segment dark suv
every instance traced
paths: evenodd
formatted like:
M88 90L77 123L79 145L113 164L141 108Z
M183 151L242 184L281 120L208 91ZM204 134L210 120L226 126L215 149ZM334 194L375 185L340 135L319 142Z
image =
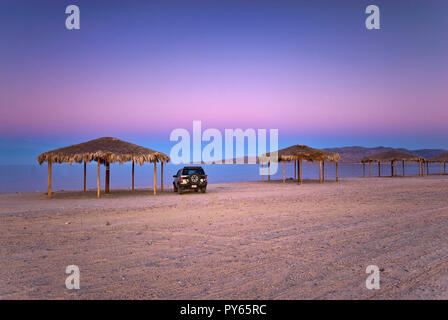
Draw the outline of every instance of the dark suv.
M207 183L207 177L202 167L185 167L178 171L176 175L173 176L174 179L173 184L174 192L178 192L180 194L185 190L193 190L197 193L199 190L203 193L207 192L206 191Z

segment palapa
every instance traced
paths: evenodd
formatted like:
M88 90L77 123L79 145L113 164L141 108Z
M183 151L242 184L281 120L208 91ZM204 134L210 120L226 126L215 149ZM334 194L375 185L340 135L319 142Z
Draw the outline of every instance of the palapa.
M162 173L161 188L163 192L163 164L170 161L170 157L165 154L148 148L143 147L111 137L105 137L70 146L57 149L43 153L36 158L40 164L48 161L48 195L51 199L51 167L52 163L80 163L84 162L84 192L86 189L86 163L93 161L97 161L97 196L100 197L100 185L99 180L100 164L106 165L106 193L109 193L109 173L110 163L118 162L120 164L127 162L132 161L132 189L134 189L134 163L142 165L146 162L150 162L154 163L154 194L156 194L156 163L161 162Z
M283 162L283 182L285 182L285 162L289 162L294 161L295 168L298 168L298 172L295 170L294 175L294 180L297 177L300 185L302 182L302 161L304 160L313 162L314 161L319 161L319 181L321 182L325 180L325 161L330 161L336 163L336 181L340 180L339 179L338 172L338 162L341 156L337 153L330 152L317 149L304 145L294 145L277 151L278 162ZM259 158L261 162L263 158L266 159L270 156L270 153L266 153ZM271 164L269 163L273 161L268 161L268 169ZM270 174L268 174L269 178L270 180Z
M370 176L371 174L371 163L374 162L378 163L378 176L381 176L381 162L391 162L391 176L394 176L394 170L396 168L396 162L401 161L402 163L403 176L405 176L405 162L419 162L419 175L423 174L424 168L423 163L425 162L425 158L415 155L396 150L389 150L380 153L363 158L361 162L363 163L363 175L365 178L365 164L369 163Z

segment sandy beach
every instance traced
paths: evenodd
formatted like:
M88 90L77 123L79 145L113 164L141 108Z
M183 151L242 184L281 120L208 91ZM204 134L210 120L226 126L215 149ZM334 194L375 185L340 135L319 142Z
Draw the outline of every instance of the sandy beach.
M177 195L168 187L164 193L153 196L150 190L116 190L97 201L95 190L86 193L71 191L56 192L52 201L43 193L0 194L0 299L7 299L328 299L448 299L448 176L425 177L344 179L339 182L329 181L323 184L307 181L301 187L291 180L284 184L277 181L233 183L209 185L206 195L194 193ZM74 264L79 266L81 274L81 290L65 289L65 267ZM381 268L381 290L366 290L366 267L373 264Z

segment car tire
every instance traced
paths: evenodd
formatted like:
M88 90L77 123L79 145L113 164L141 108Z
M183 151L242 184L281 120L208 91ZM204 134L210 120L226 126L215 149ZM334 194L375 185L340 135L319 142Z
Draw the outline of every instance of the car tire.
M196 174L192 174L189 178L190 182L193 184L197 184L199 183L199 179L200 179L198 175Z
M181 188L177 188L177 191L180 196L182 193L182 192Z
M175 184L173 184L173 188L174 192L178 192L178 189Z
M206 187L202 188L201 189L201 193L205 193L206 191Z

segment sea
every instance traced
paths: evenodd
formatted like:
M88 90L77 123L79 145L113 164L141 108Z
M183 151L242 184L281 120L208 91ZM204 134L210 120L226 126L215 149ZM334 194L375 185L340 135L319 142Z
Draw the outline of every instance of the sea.
M0 165L0 193L31 192L45 192L47 188L47 164L37 165ZM208 176L208 183L223 183L261 180L259 173L259 166L254 164L211 164L202 166ZM64 190L81 190L83 186L83 164L53 164L52 171L52 185L53 191ZM132 164L118 164L111 164L110 173L110 188L130 188L132 181ZM143 166L135 165L135 187L153 187L153 164L146 164ZM339 175L340 179L356 177L362 177L363 173L362 164L339 163ZM312 163L304 162L303 167L303 179L319 179L319 167L317 162ZM87 189L96 189L97 169L97 164L93 162L87 165ZM173 175L183 166L168 163L164 169L164 185L172 185ZM325 178L330 180L335 178L335 164L330 162L325 165ZM418 165L415 163L405 163L406 175L418 175ZM288 163L285 170L287 179L294 177L294 163ZM390 164L384 162L381 166L381 175L390 176ZM440 170L439 163L432 163L430 167L430 173L438 174ZM280 164L276 174L271 175L271 179L282 179L282 165ZM101 187L104 187L105 167L101 166L100 173ZM372 164L372 176L378 176L378 168L376 164ZM157 168L158 185L160 183L160 164ZM398 175L402 174L401 162L398 166ZM367 164L366 166L366 175L370 174Z

